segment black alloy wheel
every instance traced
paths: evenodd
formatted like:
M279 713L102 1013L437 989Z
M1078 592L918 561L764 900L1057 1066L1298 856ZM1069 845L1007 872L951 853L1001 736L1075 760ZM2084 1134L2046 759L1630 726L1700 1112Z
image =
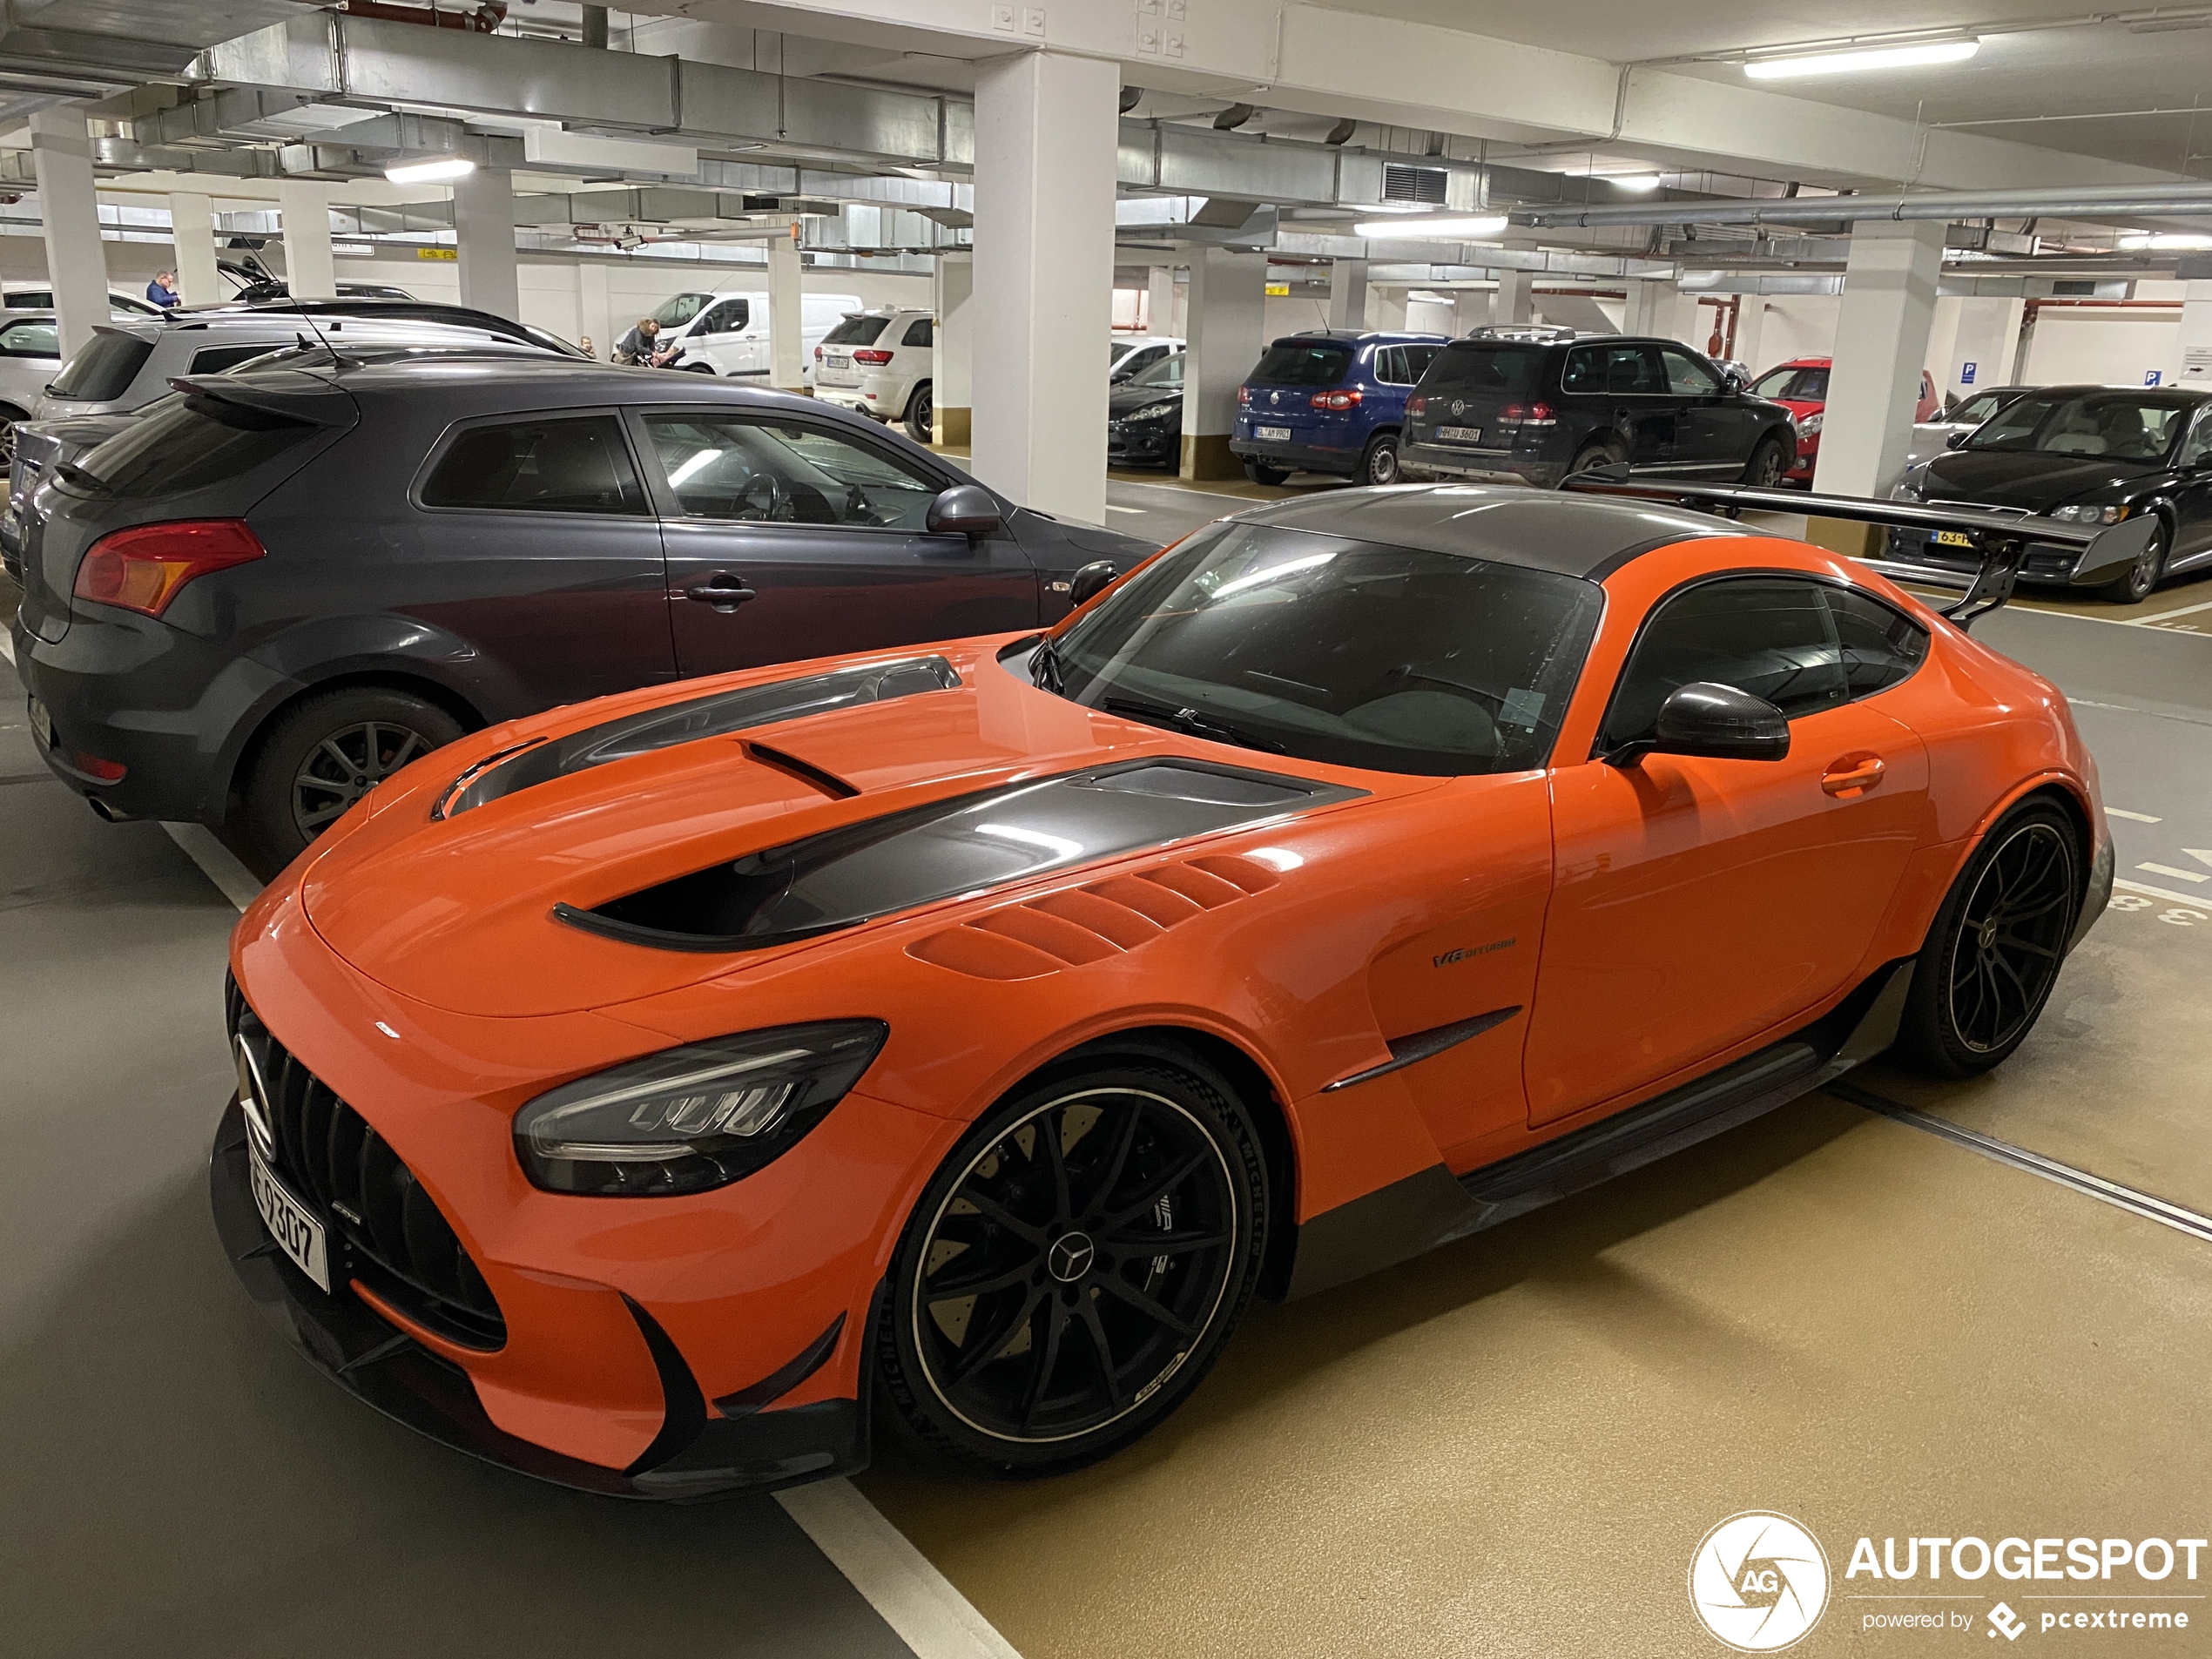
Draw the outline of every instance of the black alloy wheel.
M1009 1097L945 1162L916 1208L894 1264L894 1303L879 1348L885 1379L903 1418L927 1441L961 1461L1000 1474L1039 1474L1070 1467L1108 1454L1147 1432L1185 1398L1209 1369L1253 1291L1264 1250L1267 1197L1264 1161L1246 1114L1225 1089L1194 1073L1145 1062L1076 1069Z
M30 418L25 413L10 405L0 403L0 473L11 469L17 445L16 423Z
M2162 578L2170 533L2161 517L2159 530L2139 559L2123 575L2098 591L2109 602L2125 604L2141 604L2155 590Z
M934 398L932 383L925 381L918 386L911 395L906 418L907 434L915 442L926 446L934 442Z
M1363 483L1372 486L1386 486L1397 483L1400 479L1397 438L1394 434L1380 433L1371 438L1362 457L1360 476Z
M1958 1078L1988 1070L2019 1048L2044 1007L2064 961L2082 891L2077 833L2068 817L2055 806L2040 800L2014 810L1993 830L1959 877L1919 958L1899 1037L1905 1055L1935 1076Z
M1770 435L1757 444L1747 462L1741 482L1747 486L1767 489L1778 487L1788 470L1789 460L1781 440Z
M280 718L260 745L243 792L244 825L249 838L272 871L285 865L380 781L462 734L462 727L450 712L421 697L395 688L356 685L307 698Z

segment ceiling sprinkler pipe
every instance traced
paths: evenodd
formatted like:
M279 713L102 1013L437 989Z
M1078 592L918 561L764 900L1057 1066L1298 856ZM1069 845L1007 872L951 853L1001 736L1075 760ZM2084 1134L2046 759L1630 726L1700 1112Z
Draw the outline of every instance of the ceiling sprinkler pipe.
M1686 224L1718 225L1808 225L1878 219L1945 220L2038 216L2065 218L2212 216L2212 184L2179 181L2167 184L2112 187L2049 188L1986 192L1752 199L1508 210L1515 226L1549 228Z

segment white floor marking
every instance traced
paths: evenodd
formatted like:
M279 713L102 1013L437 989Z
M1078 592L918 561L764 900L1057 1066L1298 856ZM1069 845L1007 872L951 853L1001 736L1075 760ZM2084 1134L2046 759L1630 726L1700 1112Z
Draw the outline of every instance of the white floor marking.
M1109 512L1134 515L1143 515L1151 509L1120 506L1109 502L1106 505L1106 509Z
M2107 817L2115 817L2132 821L2148 824L2155 824L2162 822L2162 818L2111 807L2107 806L2105 810Z
M2153 626L2174 617L2212 610L2212 600L2175 609L2130 621L2129 625Z
M1022 1659L1018 1652L848 1480L840 1478L775 1494L781 1507L919 1659ZM262 886L205 826L164 822L162 827L233 905L243 912Z
M2114 884L2115 888L2161 899L2195 908L2202 908L2208 904L2205 895L2182 893L2121 878L2116 878Z
M2212 866L2212 850L2188 848L2182 848L2184 853L2209 866Z
M2195 883L2202 883L2212 879L2205 873L2152 862L2142 862L2134 867L2137 870Z
M835 1479L779 1491L776 1501L920 1659L1021 1659L1017 1651L847 1480Z
M11 666L15 664L16 660L10 633L4 628L0 628L0 657L3 657Z

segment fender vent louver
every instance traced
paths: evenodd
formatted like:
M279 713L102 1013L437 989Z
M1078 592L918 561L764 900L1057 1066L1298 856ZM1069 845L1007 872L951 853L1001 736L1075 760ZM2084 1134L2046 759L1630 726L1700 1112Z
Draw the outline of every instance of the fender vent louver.
M1216 856L1169 863L993 912L915 942L907 953L918 960L975 978L1006 981L1034 978L1123 954L1159 937L1184 921L1276 886L1276 872L1242 856Z

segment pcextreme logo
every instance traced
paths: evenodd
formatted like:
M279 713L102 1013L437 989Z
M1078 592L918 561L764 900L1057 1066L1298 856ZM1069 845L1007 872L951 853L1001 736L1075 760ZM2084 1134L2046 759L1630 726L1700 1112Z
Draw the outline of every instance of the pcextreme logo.
M1732 1649L1749 1653L1771 1653L1791 1647L1817 1623L1829 1599L1830 1575L1825 1554L1810 1532L1786 1516L1753 1510L1731 1516L1708 1533L1693 1556L1689 1576L1689 1598L1697 1617L1712 1635Z

